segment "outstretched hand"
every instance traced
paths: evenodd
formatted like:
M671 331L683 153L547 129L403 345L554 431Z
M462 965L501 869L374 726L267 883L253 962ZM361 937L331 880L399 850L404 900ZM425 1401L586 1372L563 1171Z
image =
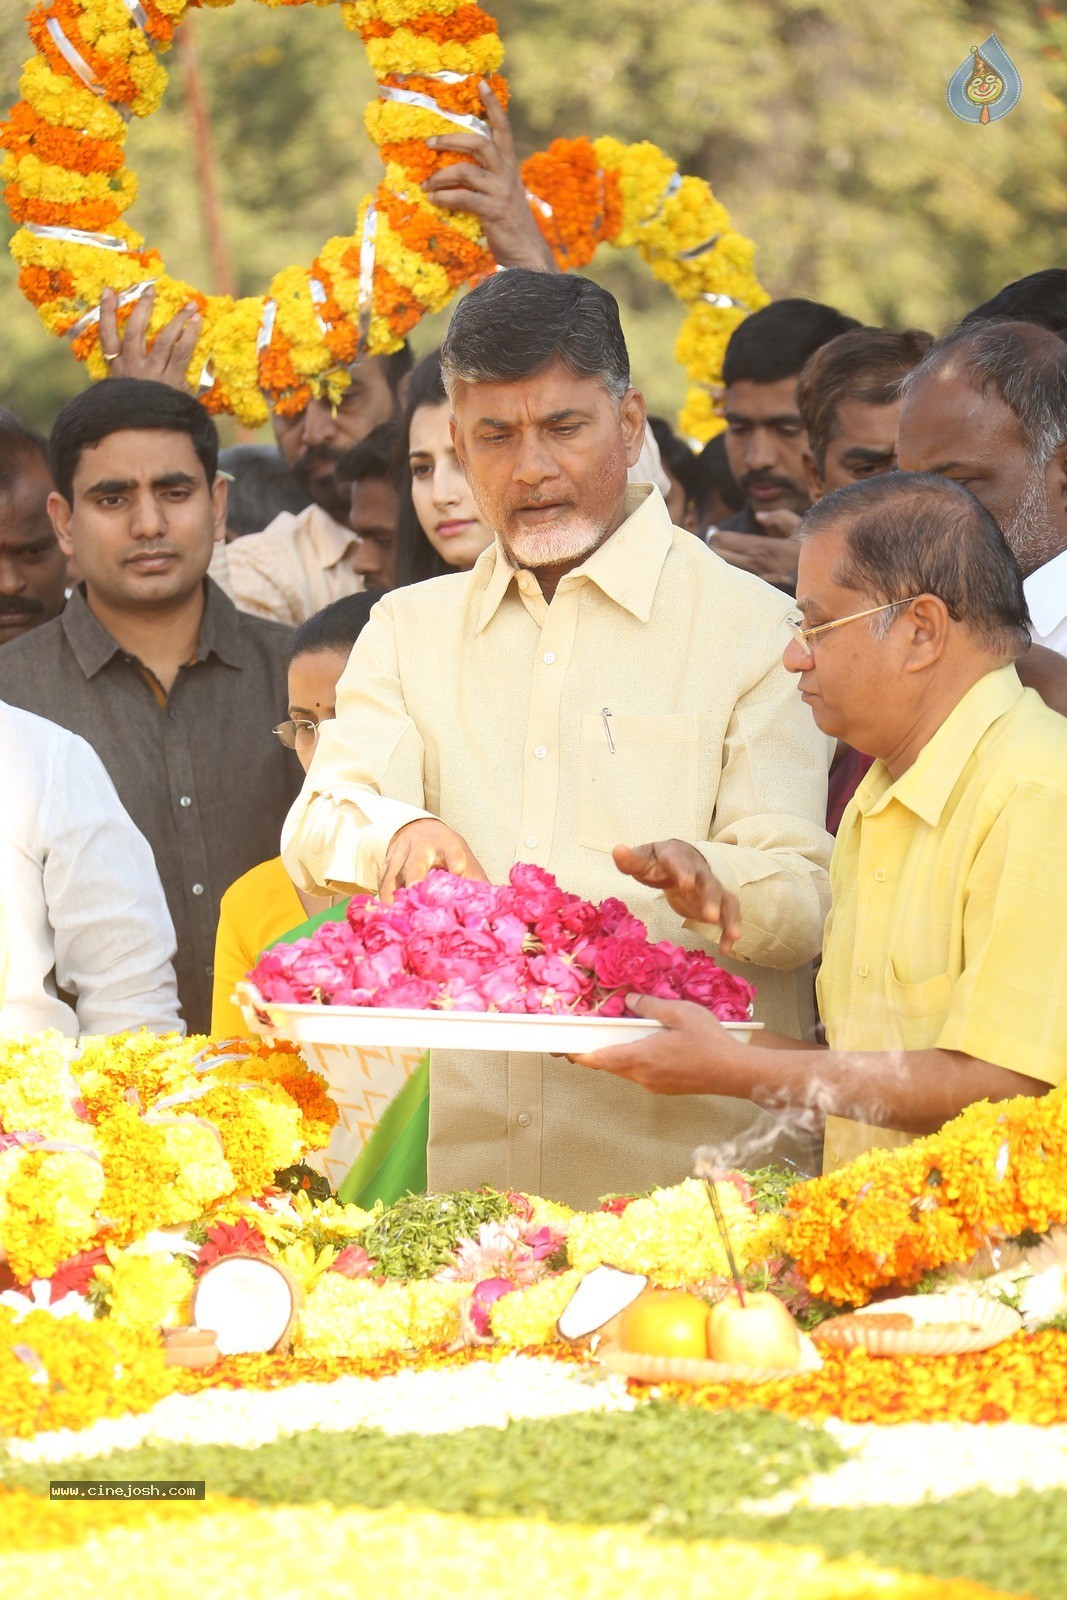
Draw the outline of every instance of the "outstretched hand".
M132 309L122 333L118 326L118 298L113 290L105 288L101 294L99 335L101 348L108 365L108 376L155 380L186 393L195 392L185 376L202 330L203 319L194 301L179 310L159 331L149 346L148 331L154 305L155 289L149 288Z
M618 844L613 851L613 857L619 870L649 887L662 890L670 906L684 919L720 927L722 932L718 947L720 954L727 955L742 934L739 897L724 888L700 853L691 845L680 840L672 839L633 847Z
M478 87L492 137L460 131L431 137L426 142L431 149L456 153L470 159L441 167L424 181L422 188L434 204L450 210L471 212L481 220L490 251L499 265L554 272L558 270L552 253L532 216L514 147L509 118L489 84L483 80Z
M475 881L488 882L487 876L465 841L458 833L434 818L422 818L405 825L395 833L388 848L378 886L379 897L384 904L392 904L397 889L410 886L421 881L436 867Z

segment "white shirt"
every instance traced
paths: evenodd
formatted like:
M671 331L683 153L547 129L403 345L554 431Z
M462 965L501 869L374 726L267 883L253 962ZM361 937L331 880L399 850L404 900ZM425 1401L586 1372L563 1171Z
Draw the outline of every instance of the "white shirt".
M1067 657L1067 551L1062 551L1027 577L1022 584L1031 619L1031 636L1036 643Z
M174 931L150 847L126 813L98 756L84 740L47 720L0 702L0 895L7 921L6 993L0 1006L0 1033L34 1032L53 1027L68 1035L112 1033L146 1027L155 1032L186 1031L180 1016L172 961L176 948ZM74 997L76 1010L58 995L59 988Z

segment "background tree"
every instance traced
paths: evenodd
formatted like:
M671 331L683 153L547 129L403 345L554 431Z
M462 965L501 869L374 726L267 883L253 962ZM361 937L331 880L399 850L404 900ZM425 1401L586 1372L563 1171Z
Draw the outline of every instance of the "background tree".
M941 328L1013 277L1060 262L1067 197L1067 24L1060 4L1003 4L997 17L967 0L720 0L619 0L581 7L568 0L486 0L505 38L517 141L523 154L559 136L611 134L625 140L650 139L712 183L742 229L757 239L759 273L772 294L809 294L871 321ZM211 113L228 239L240 293L259 292L279 265L310 259L324 238L352 227L358 201L377 181L379 163L362 128L362 110L375 85L357 36L346 33L335 10L306 5L297 14L237 0L231 8L193 16ZM129 161L141 184L131 219L178 273L210 289L179 60L170 52L171 85L161 110L129 132ZM16 291L14 262L0 251L0 399L42 427L86 376ZM686 386L671 352L682 311L636 261L605 248L591 271L622 300L637 373L654 409L673 413ZM993 26L1019 68L1025 89L1018 109L983 128L956 120L944 100L948 78ZM19 69L28 51L23 0L0 15L0 103L17 100ZM441 337L444 316L422 324L413 341L420 351Z

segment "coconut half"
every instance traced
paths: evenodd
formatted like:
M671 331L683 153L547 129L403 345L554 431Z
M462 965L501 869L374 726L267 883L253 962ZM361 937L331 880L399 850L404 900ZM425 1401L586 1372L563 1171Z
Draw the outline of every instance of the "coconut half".
M602 1265L585 1275L556 1323L559 1336L569 1341L577 1341L594 1333L627 1308L647 1286L649 1277Z
M193 1295L191 1321L198 1329L214 1331L218 1350L221 1355L270 1352L288 1340L296 1316L298 1295L294 1280L279 1264L264 1257L233 1254L223 1257L204 1270Z

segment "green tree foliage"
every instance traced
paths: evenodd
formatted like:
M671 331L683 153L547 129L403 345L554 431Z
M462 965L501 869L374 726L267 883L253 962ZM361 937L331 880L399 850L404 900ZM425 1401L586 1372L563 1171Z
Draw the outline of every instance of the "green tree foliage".
M517 142L524 153L563 135L611 133L624 140L650 139L709 181L759 247L758 267L770 292L811 294L871 321L941 328L1013 277L1063 261L1059 246L1067 203L1067 7L1006 0L994 11L966 0L609 0L578 7L573 0L487 0L505 39ZM345 32L335 8L274 9L238 0L229 10L200 12L193 18L209 100L229 246L240 292L255 292L286 261L309 260L325 237L351 229L359 199L377 181L378 163L362 127L362 110L374 86L358 37ZM141 186L131 219L162 251L170 269L210 288L180 63L170 52L171 85L161 111L131 129L128 154ZM43 427L85 376L16 292L14 264L0 255L0 398ZM592 269L623 301L637 376L655 409L672 413L685 391L671 352L681 310L636 260L603 249ZM946 107L949 76L993 28L1020 69L1025 92L1017 111L986 128L962 123ZM27 53L24 0L0 15L0 103L17 99L19 66ZM445 317L417 330L418 350L439 339Z

